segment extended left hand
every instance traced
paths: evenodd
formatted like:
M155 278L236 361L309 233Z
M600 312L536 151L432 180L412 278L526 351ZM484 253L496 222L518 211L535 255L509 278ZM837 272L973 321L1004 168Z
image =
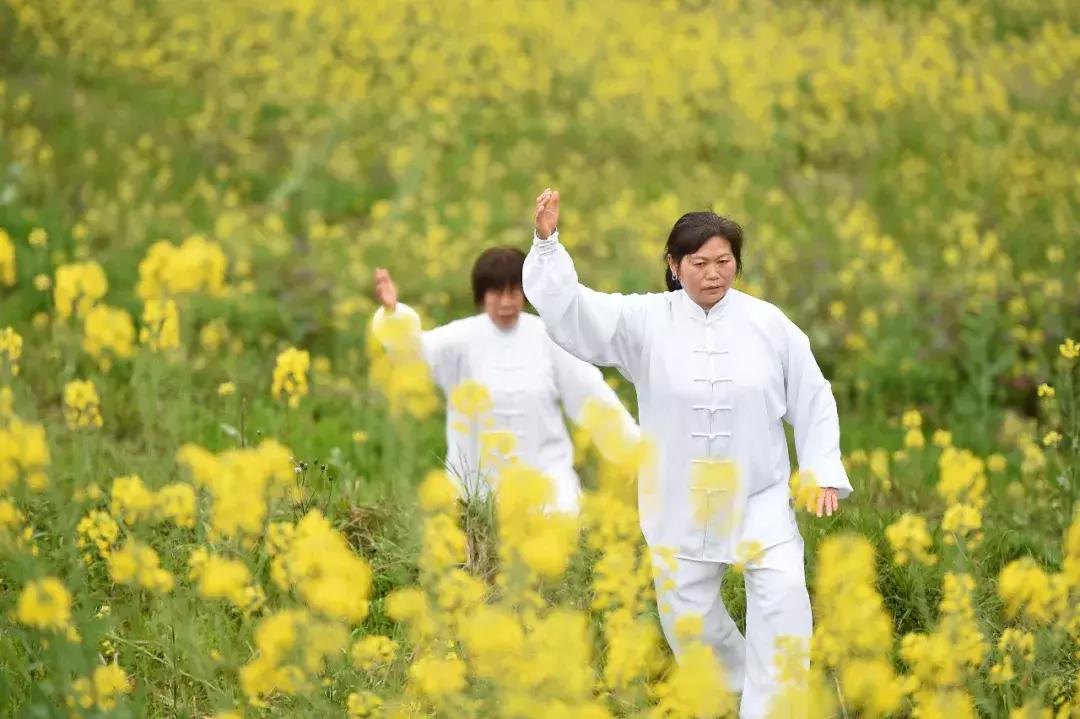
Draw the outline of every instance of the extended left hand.
M821 518L823 515L830 516L839 510L839 500L837 488L826 487L821 489L817 499L816 516Z

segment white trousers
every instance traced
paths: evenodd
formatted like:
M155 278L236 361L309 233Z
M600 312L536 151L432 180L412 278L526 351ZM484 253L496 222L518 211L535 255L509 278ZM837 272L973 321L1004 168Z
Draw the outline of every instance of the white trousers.
M702 634L698 639L713 648L730 684L729 690L741 694L739 719L778 719L769 713L772 700L781 690L791 686L781 684L776 658L777 639L796 638L808 649L812 631L812 614L805 580L803 539L797 535L791 539L767 549L744 569L746 596L746 636L742 636L720 597L721 582L728 565L694 560L654 558L654 572L657 600L663 632L677 660L680 654L680 640L676 633L676 623L681 617L697 616L702 618Z

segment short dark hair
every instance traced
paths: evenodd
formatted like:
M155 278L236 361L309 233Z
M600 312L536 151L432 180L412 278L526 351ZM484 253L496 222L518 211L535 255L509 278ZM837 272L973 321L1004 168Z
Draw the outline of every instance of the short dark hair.
M526 255L521 250L513 247L504 246L490 248L481 253L474 263L471 276L474 303L481 306L488 290L501 290L518 287L522 287L522 272Z
M665 281L669 292L681 289L681 284L673 275L667 263L667 256L671 257L677 266L685 256L697 252L710 238L718 236L729 241L736 263L736 272L740 275L742 270L741 251L743 243L743 228L733 220L708 211L686 213L676 221L669 235L665 248Z

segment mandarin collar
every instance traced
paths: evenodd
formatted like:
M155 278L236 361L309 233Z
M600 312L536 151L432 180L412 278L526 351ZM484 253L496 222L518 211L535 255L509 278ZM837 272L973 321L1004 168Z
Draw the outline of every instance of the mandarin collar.
M736 290L729 287L722 298L707 312L691 299L683 288L678 290L684 313L693 320L707 324L718 320L726 314L732 302L732 298Z
M520 314L516 323L510 329L504 329L498 326L484 311L477 315L488 329L495 337L508 340L515 338L517 336L522 323L522 319Z

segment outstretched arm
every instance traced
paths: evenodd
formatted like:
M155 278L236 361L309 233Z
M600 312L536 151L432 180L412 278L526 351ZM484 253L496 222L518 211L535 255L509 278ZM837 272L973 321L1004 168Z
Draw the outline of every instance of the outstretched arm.
M550 347L557 386L561 402L566 413L575 424L585 426L603 453L610 446L612 454L624 452L638 441L639 433L636 423L617 395L597 368L573 356L553 343ZM614 456L607 459L614 461Z
M462 339L454 323L422 332L419 315L405 303L398 301L398 289L386 268L376 268L374 277L376 298L380 304L372 319L372 331L376 340L390 353L407 361L419 355L427 364L432 372L436 383L446 391L456 385L458 365L456 358Z
M596 292L579 283L573 261L558 239L557 225L560 197L557 191L546 189L538 198L534 215L535 231L533 245L525 261L523 272L523 289L528 299L537 310L555 342L577 358L593 364L618 367L624 375L633 380L642 354L645 330L645 306L649 296L610 294Z
M789 320L784 318L786 343L785 372L787 413L783 416L794 428L797 459L800 471L811 472L818 485L826 490L818 496L817 515L831 514L838 509L838 500L851 495L852 487L841 459L839 422L835 399L830 384L823 375L813 355L807 335Z

